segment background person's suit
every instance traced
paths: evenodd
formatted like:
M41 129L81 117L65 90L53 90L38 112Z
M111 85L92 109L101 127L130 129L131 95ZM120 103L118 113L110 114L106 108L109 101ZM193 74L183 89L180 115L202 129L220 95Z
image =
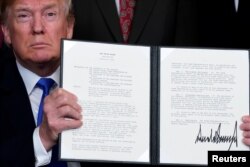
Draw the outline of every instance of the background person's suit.
M246 48L246 49L250 48L250 0L239 0L238 10L236 12L236 8L234 0L202 0L198 2L198 12L197 14L198 18L199 46L210 47L233 48Z
M153 45L168 45L172 46L177 45L181 46L192 45L196 43L196 38L195 1L197 0L137 0L136 2L135 11L128 43L134 44ZM115 0L73 0L76 21L75 24L74 34L73 38L82 40L106 42L110 42L123 43L119 22L119 18L115 2Z

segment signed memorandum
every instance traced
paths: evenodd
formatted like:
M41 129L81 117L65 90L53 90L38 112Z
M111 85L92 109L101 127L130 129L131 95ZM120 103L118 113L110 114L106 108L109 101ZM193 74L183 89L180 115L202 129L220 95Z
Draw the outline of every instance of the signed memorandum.
M241 116L249 114L249 60L248 51L231 50L201 49L162 49L161 50L161 57L160 108L160 137L160 162L173 163L179 162L181 164L191 163L194 164L207 164L207 152L211 150L221 151L232 150L249 150L249 148L242 143L242 131L238 128L241 121Z
M73 93L77 96L83 111L83 124L81 128L62 132L60 136L60 151L59 156L62 160L79 161L91 161L150 164L185 164L207 165L208 151L219 151L250 150L242 142L242 133L239 127L241 123L241 116L249 114L249 50L186 48L171 48L155 46L145 46L104 43L70 40L62 40L61 87Z

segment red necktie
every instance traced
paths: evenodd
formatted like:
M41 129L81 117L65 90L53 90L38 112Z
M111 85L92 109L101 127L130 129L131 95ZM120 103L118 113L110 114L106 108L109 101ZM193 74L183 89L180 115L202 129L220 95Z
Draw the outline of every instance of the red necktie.
M125 43L127 43L129 36L130 31L133 17L135 4L135 0L120 0L120 24L123 37Z

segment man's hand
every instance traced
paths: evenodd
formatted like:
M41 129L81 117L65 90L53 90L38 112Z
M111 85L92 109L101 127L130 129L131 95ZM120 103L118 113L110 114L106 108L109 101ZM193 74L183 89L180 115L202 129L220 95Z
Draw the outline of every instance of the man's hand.
M247 116L243 116L242 119L243 122L240 126L240 128L243 132L243 143L249 146L250 146L250 117L248 114Z
M59 133L60 133L65 130L73 129L78 128L82 125L82 116L81 111L82 111L80 106L77 102L77 97L74 95L61 88L58 88L45 98L44 103L44 112L42 124L40 125L40 129L39 134L42 142L46 150L48 151L56 144L58 137Z

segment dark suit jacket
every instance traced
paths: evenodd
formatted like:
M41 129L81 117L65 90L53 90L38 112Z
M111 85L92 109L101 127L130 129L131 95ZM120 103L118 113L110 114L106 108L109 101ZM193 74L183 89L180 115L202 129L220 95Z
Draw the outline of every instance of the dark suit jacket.
M149 45L188 46L196 44L196 18L195 14L196 4L196 0L137 0L135 10L132 26L128 43L135 44ZM76 21L73 38L82 40L106 42L111 42L122 43L123 41L121 33L115 0L73 0Z
M248 49L250 48L250 1L248 0L239 0L239 6L238 11L236 14L236 21L235 28L237 33L236 34L235 46L239 48L243 48Z
M250 48L250 20L249 22L250 16L250 0L239 0L238 12L236 12L234 4L234 0L202 0L198 2L198 19L199 41L199 46L211 47L234 48Z
M29 167L34 166L35 159L34 155L33 146L33 139L32 139L34 128L35 130L35 124L28 95L27 94L23 81L17 69L15 61L14 56L10 50L1 55L0 62L0 136L0 166L11 167L19 167L25 166Z

